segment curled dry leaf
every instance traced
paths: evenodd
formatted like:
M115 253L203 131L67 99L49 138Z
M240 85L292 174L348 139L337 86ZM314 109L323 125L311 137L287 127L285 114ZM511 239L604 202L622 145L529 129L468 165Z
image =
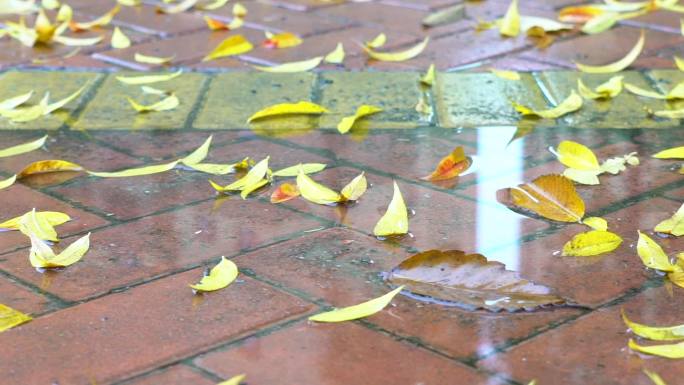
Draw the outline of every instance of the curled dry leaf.
M439 181L451 179L457 177L465 171L471 166L472 162L470 158L465 156L464 150L462 146L458 146L448 155L441 159L434 171L429 175L420 179L431 181Z
M228 3L229 0L216 0L214 1L209 3L203 4L197 4L196 7L197 9L206 10L215 10L220 8L224 6Z
M172 110L179 106L180 102L178 98L175 94L171 94L165 98L155 103L148 105L144 105L139 103L133 99L129 97L127 99L130 104L138 113L157 112L167 111Z
M39 139L26 143L6 148L0 150L0 158L13 156L22 154L36 150L42 147L49 136L47 134Z
M182 164L189 166L197 164L202 162L208 155L213 138L213 135L210 135L203 143L203 144L188 155L184 157L179 160Z
M32 320L32 318L28 315L11 308L3 304L0 304L0 333L17 326Z
M13 97L7 99L0 102L0 110L12 110L19 106L20 106L27 102L32 96L34 92L33 90L29 91L29 92Z
M629 320L625 313L624 309L622 309L622 318L626 325L631 329L633 333L641 337L656 341L673 341L684 340L684 325L680 325L663 327L658 327L641 324Z
M179 70L173 73L167 74L150 75L136 76L117 76L116 79L121 82L125 84L132 85L137 85L150 84L160 82L168 81L176 78L182 74L183 70Z
M684 99L684 82L678 84L665 94L662 94L658 92L644 89L632 84L626 83L625 88L630 92L634 94L639 96L663 100L673 100Z
M327 63L336 64L342 64L345 58L345 54L344 47L342 43L338 43L335 49L329 53L324 57L324 61Z
M279 186L273 192L270 198L270 202L275 204L285 202L300 196L300 192L296 185L288 183L284 183Z
M669 280L677 286L684 287L684 253L680 253L677 258L677 263L671 263L669 257L655 241L642 232L639 232L639 239L637 245L637 253L646 267L662 271L666 273Z
M305 72L313 69L320 65L324 58L323 55L319 57L314 57L314 58L301 61L291 62L273 66L258 66L254 65L253 67L261 71L275 73L288 73Z
M654 228L654 231L662 233L666 233L671 234L675 236L679 236L684 235L684 204L683 204L672 217L661 222Z
M582 97L573 90L567 98L557 106L551 109L543 110L535 110L520 104L513 102L514 107L522 116L534 116L547 119L553 119L558 118L567 114L578 110L582 107L583 103Z
M232 14L237 18L243 18L247 15L248 11L246 7L240 3L237 3L233 5Z
M322 313L309 317L309 321L331 323L348 321L368 317L384 309L403 288L402 286L401 286L382 296L360 304L348 307L333 310L328 312Z
M498 197L501 203L535 213L545 218L562 222L580 222L585 212L585 206L584 202L577 192L572 181L564 176L553 174L540 176L531 182L520 185L516 188L510 188L499 190Z
M249 123L255 120L269 117L285 115L296 115L300 114L309 115L318 115L329 112L327 109L317 104L305 101L301 101L297 103L285 103L273 105L265 108L253 114L247 121Z
M382 111L382 108L370 105L360 105L357 109L354 115L345 117L341 120L337 127L339 133L345 134L350 131L356 122L358 120L364 117L375 114Z
M638 57L643 49L645 42L645 33L642 29L639 39L635 45L625 57L613 63L602 66L591 66L575 62L575 64L581 72L590 73L613 73L621 71L630 66Z
M397 62L409 60L419 55L426 48L429 41L429 37L426 37L422 42L406 50L392 53L386 52L379 52L375 51L371 48L366 46L362 47L371 58L376 60L388 62Z
M504 265L498 262L489 261L481 254L469 254L456 250L443 251L437 250L430 250L409 257L389 272L387 279L391 285L404 285L405 289L414 294L442 304L461 307L470 310L484 309L492 311L508 310L506 311L531 310L544 306L565 304L566 300L554 293L552 289L520 278L516 272L506 270Z
M44 160L31 163L17 174L17 178L20 179L37 174L54 172L73 171L84 171L83 167L77 164L68 161L60 160Z
M202 59L203 62L225 57L243 54L252 50L253 46L243 35L233 35L222 41L218 46Z
M98 172L87 170L88 174L95 176L106 178L132 177L137 176L142 176L165 172L171 170L180 162L176 160L172 162L159 165L146 166L137 168L127 169L119 171L113 172Z
M198 292L206 292L215 291L226 287L236 279L238 275L238 269L234 262L231 261L222 256L220 262L210 270L209 274L204 276L198 284L189 285L192 289Z
M403 198L403 197L395 180L393 183L393 196L385 213L377 223L374 228L373 232L375 236L382 237L407 234L409 229L408 218L408 211Z
M49 246L42 240L33 234L29 234L31 241L30 257L29 257L31 265L36 268L59 268L69 266L77 262L86 254L89 249L90 241L90 232L88 234L72 243L59 254L55 254Z
M623 240L619 235L608 231L599 230L595 230L576 235L564 245L562 253L563 256L594 256L610 252L618 248Z
M677 344L669 344L661 345L645 346L637 344L634 340L630 339L628 344L629 348L635 351L656 356L673 359L679 359L684 358L684 341Z

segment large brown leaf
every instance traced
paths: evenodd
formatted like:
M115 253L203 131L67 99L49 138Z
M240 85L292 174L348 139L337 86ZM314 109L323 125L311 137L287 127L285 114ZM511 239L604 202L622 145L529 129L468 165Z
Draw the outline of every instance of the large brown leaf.
M508 188L500 190L497 195L500 202L510 207L512 206L532 212L549 219L564 222L580 222L585 213L585 206L584 202L577 192L572 181L561 175L552 174L540 176L531 182L520 185L516 188Z
M456 250L443 251L437 250L430 250L412 256L402 262L389 273L387 279L393 286L405 285L405 290L431 301L446 305L462 307L469 310L484 309L495 311L505 310L510 311L529 310L548 305L561 305L566 303L565 299L553 293L552 289L531 282L519 277L516 272L505 270L505 266L498 262L490 262L481 254L469 254Z

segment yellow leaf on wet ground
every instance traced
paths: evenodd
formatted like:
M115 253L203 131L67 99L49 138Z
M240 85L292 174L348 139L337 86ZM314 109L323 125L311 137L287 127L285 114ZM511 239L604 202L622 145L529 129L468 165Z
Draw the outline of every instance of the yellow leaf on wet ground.
M164 57L160 57L150 56L138 53L135 53L134 58L135 62L158 65L167 64L171 62L176 56Z
M342 43L338 43L335 49L329 53L324 57L324 61L327 63L336 64L342 64L345 58L345 54L344 47Z
M578 80L578 90L581 96L586 99L604 99L613 98L620 94L623 88L623 76L613 76L607 81L597 86L595 90L593 90L584 84L580 77Z
M53 103L48 103L44 108L43 115L47 115L63 107L67 104L76 99L87 87L84 85L76 91L68 96L64 98Z
M116 6L107 12L103 15L89 22L76 22L72 21L68 24L70 29L75 32L87 30L97 27L107 26L112 21L114 17L120 10L120 5L117 4Z
M654 231L662 233L666 233L671 234L675 236L679 236L684 235L684 204L683 204L672 217L661 222L654 228Z
M299 172L296 180L298 189L302 197L307 200L316 204L327 205L339 202L342 200L342 196L333 190L323 185L316 182L303 172Z
M46 216L41 216L37 215L35 208L33 210L19 217L18 228L21 233L29 237L34 236L39 239L48 241L59 242L59 239L53 225Z
M224 57L239 55L250 51L253 49L253 45L242 35L233 35L224 40L213 50L201 60L204 62Z
M615 12L608 12L595 16L590 19L582 26L581 31L587 34L597 34L607 30L614 26L620 19L619 14Z
M377 223L374 228L373 232L375 236L382 237L397 235L402 235L408 233L409 228L408 217L408 211L403 198L403 197L395 180L393 183L393 196L385 213Z
M172 14L181 13L187 11L194 6L195 6L198 0L183 0L171 6L167 7L157 7L157 12L160 13Z
M667 385L665 382L657 373L649 371L645 369L644 368L644 373L651 379L654 384L655 385Z
M119 171L113 172L98 172L87 170L88 174L95 176L106 178L114 178L127 177L142 176L165 172L170 170L174 168L179 162L178 160L172 162L159 165L146 166L137 168L127 169Z
M577 171L564 172L564 176L584 184L598 184L598 180L597 176L602 172L599 162L592 150L582 144L572 141L561 141L554 153L560 162L571 170ZM576 177L581 175L593 176L596 180L595 183Z
M47 134L39 139L26 143L6 148L0 150L0 158L18 155L33 151L38 149L42 147L49 136Z
M165 98L155 103L148 105L144 105L139 103L133 99L129 97L126 98L130 104L136 111L140 113L155 112L159 112L172 110L179 106L180 104L178 97L172 94Z
M252 67L261 71L273 73L288 73L305 72L313 69L317 67L322 62L324 58L323 56L320 56L305 60L286 63L281 64L273 66L261 66L253 65Z
M469 168L472 164L471 159L465 156L464 150L462 146L458 146L448 155L441 159L434 171L429 175L420 179L431 181L439 181L451 179L457 177Z
M268 165L270 157L267 157L253 166L246 175L230 184L223 187L210 180L210 184L219 192L232 191L240 191L262 183L269 170Z
M631 329L633 333L641 337L656 341L671 341L684 340L684 324L680 325L664 327L655 327L637 323L628 319L625 313L624 309L622 309L622 318L626 325Z
M518 112L524 116L534 116L549 119L554 119L578 110L582 107L583 103L582 97L572 90L571 94L562 102L557 106L551 109L545 110L535 110L520 104L513 102L513 106Z
M30 92L13 97L7 99L0 102L0 110L12 110L21 105L27 102L33 95L34 91L28 91Z
M118 49L122 49L130 47L131 43L130 39L123 33L119 27L115 27L114 31L111 38L111 43L112 48Z
M506 80L519 81L521 78L519 73L514 71L506 70L501 70L493 68L489 68L489 71L493 74L498 77Z
M38 211L33 214L33 211L31 211L22 215L5 221L0 224L0 229L9 230L19 230L23 218L28 215L36 215L41 221L45 221L51 226L57 226L67 222L72 219L67 214L59 212L47 211Z
M640 231L638 231L639 236L637 244L637 253L646 267L659 270L666 272L671 272L675 271L676 265L671 264L669 258L662 249L655 241L645 234Z
M231 30L231 29L228 25L221 21L210 17L210 16L205 15L204 17L205 23L206 23L208 28L213 31L226 30ZM233 20L241 20L237 18Z
M197 10L198 9L205 10L215 10L220 8L224 6L228 3L229 0L216 0L214 1L209 3L196 5Z
M640 37L635 45L625 57L615 62L601 66L596 66L586 65L575 62L575 64L581 72L590 73L613 73L621 71L630 66L638 57L643 49L645 42L645 32L642 30Z
M17 178L17 175L13 175L13 176L6 179L0 180L0 190L7 188L13 185L15 182Z
M298 36L292 33L288 32L284 32L275 34L271 34L267 32L267 39L261 44L266 47L275 49L295 47L302 43L302 39Z
M429 41L429 37L426 37L422 42L408 49L402 51L394 52L378 52L366 46L363 47L367 54L373 59L381 61L390 62L399 62L409 60L419 55L426 48Z
M370 105L360 105L357 109L354 115L345 117L341 120L337 127L338 131L343 134L344 134L350 131L357 120L370 115L375 114L382 111L382 108Z
M673 359L679 359L684 358L684 342L676 344L654 345L650 346L638 345L634 340L630 339L628 344L629 348L635 351L656 356Z
M322 313L309 317L309 321L331 323L348 321L368 317L384 309L403 288L403 286L401 286L382 296L360 304L348 307L336 309L328 312Z
M83 171L83 167L77 164L68 161L60 160L44 160L31 163L17 174L17 178L20 179L33 175L43 173L70 171Z
M295 198L301 195L296 185L288 183L284 183L279 186L273 192L270 198L270 202L275 204L284 202Z
M183 71L181 69L176 72L167 74L150 75L136 76L117 76L116 79L121 82L125 84L132 85L137 85L150 84L160 82L168 81L173 79L181 75Z
M681 58L677 56L674 56L674 59L676 67L681 71L684 71L684 59Z
M208 155L209 150L213 139L213 135L210 135L203 143L201 146L196 149L191 153L185 157L181 158L179 161L184 164L189 166L197 164L203 161Z
M422 76L420 80L421 84L426 85L424 86L432 87L434 83L436 75L435 69L435 65L431 64L428 69L426 73Z
M69 266L81 260L89 249L90 243L90 232L71 244L56 256L51 248L42 240L33 234L28 235L31 240L30 261L31 265L36 268L59 268Z
M622 242L622 238L618 235L608 231L595 230L576 235L564 245L562 253L563 256L594 256L610 252L618 248Z
M232 12L233 16L237 17L238 18L242 18L246 16L248 12L248 10L245 6L240 3L236 3L233 7Z
M583 220L582 223L590 227L595 230L606 231L608 228L608 223L604 218L598 217L588 217Z
M228 380L221 382L215 385L240 385L242 381L246 378L246 374L242 374L233 377Z
M319 172L325 169L327 165L320 163L304 163L284 168L273 172L272 177L294 177L298 175L300 171L306 174L311 174Z
M236 279L239 273L237 267L234 262L231 261L222 256L220 262L210 270L209 274L204 276L198 284L189 285L194 290L200 292L206 292L215 291L226 287Z
M364 46L371 48L377 48L381 47L386 43L387 39L386 35L383 33L381 33L371 40L366 42Z
M531 182L520 185L516 188L508 188L501 191L509 193L504 204L510 203L514 206L531 211L545 218L562 222L579 222L583 218L585 211L585 206L584 202L577 192L573 183L570 179L560 175L551 174L538 177Z
M76 38L64 36L54 36L52 40L61 44L68 46L74 46L78 47L91 46L95 45L101 42L104 38L104 36L100 36L91 38Z
M445 24L457 22L465 17L465 4L459 4L436 11L430 14L422 19L421 24L425 27L434 27Z
M663 159L684 159L684 146L680 146L682 147L677 147L664 150L657 153L653 155L654 158Z
M357 176L341 190L340 194L345 201L356 201L364 194L367 189L367 181L365 176L365 172L363 172Z
M0 333L22 324L31 321L32 319L29 315L22 313L3 304L0 304Z
M284 115L295 115L299 114L314 115L319 115L328 112L328 110L317 104L305 101L301 101L297 103L285 103L273 105L265 108L255 113L247 119L248 123L258 119L269 117Z
M142 1L140 0L117 0L118 3L124 6L134 7L137 6L141 5Z
M508 8L506 13L501 21L499 28L500 34L504 36L511 37L516 37L520 32L520 14L518 8L518 0L512 0Z

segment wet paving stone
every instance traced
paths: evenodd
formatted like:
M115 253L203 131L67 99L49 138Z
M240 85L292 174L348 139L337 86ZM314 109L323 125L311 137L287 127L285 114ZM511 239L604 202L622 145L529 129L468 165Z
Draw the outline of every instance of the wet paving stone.
M42 295L32 291L22 286L17 282L1 276L0 281L0 303L27 314L32 314L41 313L54 307L54 306L49 299Z
M155 385L161 383L168 385L183 385L187 384L200 385L212 385L216 383L186 365L175 365L168 368L148 374L138 378L120 383L120 385Z

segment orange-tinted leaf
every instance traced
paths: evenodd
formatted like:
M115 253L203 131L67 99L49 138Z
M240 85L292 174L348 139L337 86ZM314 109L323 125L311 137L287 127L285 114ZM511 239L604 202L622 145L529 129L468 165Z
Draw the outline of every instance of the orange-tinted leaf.
M603 14L605 11L601 8L594 5L582 5L580 6L572 6L564 8L560 11L558 17L559 21L563 22L580 23L584 23L590 20L596 16Z
M214 31L219 30L229 30L229 29L228 25L218 20L205 15L204 19L209 29Z
M279 203L287 201L297 197L300 193L296 185L288 183L283 183L273 192L270 199L271 203Z
M62 160L44 160L42 161L38 161L30 164L17 174L17 177L20 179L31 175L43 173L57 172L66 171L82 171L83 167L77 164L70 162Z
M545 218L563 222L580 222L585 213L585 206L584 202L577 192L572 180L560 175L553 174L537 177L534 181L520 185L516 188L508 188L499 191L498 197L500 202L508 206L512 206L533 212Z
M286 32L277 34L271 35L263 42L264 47L277 49L278 48L285 48L297 46L302 43L302 39L296 35L292 33Z
M443 158L441 160L434 171L429 175L420 179L431 181L441 181L457 177L463 172L469 168L471 164L471 160L465 156L464 150L462 146L457 146L450 154Z

